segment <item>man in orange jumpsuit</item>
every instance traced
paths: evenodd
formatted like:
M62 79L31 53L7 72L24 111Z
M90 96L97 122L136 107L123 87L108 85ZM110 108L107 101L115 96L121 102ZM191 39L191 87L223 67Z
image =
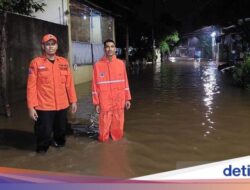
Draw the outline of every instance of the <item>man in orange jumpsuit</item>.
M75 113L77 109L77 101L74 84L68 61L64 58L56 55L58 47L57 38L51 34L47 34L42 39L42 44L41 44L44 54L32 60L30 64L27 85L27 103L30 117L35 121L35 133L37 141L37 145L36 152L46 152L51 144L57 147L63 147L66 141L65 137L66 133L67 115L67 109L71 103L71 113ZM51 137L53 132L53 138Z
M124 109L130 109L131 104L130 102L131 98L127 76L126 67L123 61L116 58L115 54L116 48L114 40L106 40L104 43L105 56L95 63L93 70L92 91L92 97L97 113L100 113L99 118L99 135L98 139L103 142L109 140L110 135L113 140L117 140L121 139L123 135L124 121Z

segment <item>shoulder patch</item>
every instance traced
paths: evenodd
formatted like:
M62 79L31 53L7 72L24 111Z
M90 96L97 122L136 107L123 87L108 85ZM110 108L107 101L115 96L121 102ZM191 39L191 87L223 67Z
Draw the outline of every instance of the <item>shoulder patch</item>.
M105 77L105 72L100 72L100 76L99 74L100 77Z

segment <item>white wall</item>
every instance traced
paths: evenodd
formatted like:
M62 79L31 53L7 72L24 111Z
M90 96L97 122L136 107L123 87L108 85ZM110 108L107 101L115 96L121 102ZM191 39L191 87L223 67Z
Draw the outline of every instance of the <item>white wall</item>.
M67 9L67 0L34 0L37 2L43 2L48 5L44 6L44 12L38 11L40 12L33 13L32 17L33 16L36 18L47 21L55 23L60 24L66 25L67 21L67 15L66 17L65 12Z

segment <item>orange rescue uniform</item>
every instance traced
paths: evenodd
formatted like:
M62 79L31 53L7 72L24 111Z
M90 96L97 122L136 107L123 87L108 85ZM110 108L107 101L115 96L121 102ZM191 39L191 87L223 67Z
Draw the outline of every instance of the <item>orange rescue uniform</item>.
M92 93L93 105L100 105L99 126L99 141L105 141L109 139L110 134L113 140L118 140L123 137L124 118L124 114L125 102L131 99L125 64L122 60L116 58L116 56L113 56L111 61L104 57L95 63L93 71L92 88Z
M32 60L30 64L29 71L27 87L27 103L29 108L34 108L37 110L42 110L46 111L51 110L61 110L67 108L69 105L69 103L76 103L77 101L74 84L73 80L68 61L65 58L57 56L55 58L54 63L51 63L45 56L41 56Z

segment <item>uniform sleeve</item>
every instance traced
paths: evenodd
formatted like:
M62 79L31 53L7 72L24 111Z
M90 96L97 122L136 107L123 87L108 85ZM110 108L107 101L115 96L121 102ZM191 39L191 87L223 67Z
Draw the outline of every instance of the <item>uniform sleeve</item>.
M66 88L70 104L71 103L75 103L77 102L77 98L75 88L74 81L72 75L72 73L70 67L68 69L68 75L66 83ZM68 65L69 67L69 64Z
M96 78L97 80L97 75L96 70L94 65L93 69L92 78L92 101L94 105L99 105L99 97L97 89Z
M27 88L27 104L28 108L33 108L37 106L38 106L37 93L37 66L35 61L33 60L30 64L28 73Z
M125 81L125 90L124 88L125 92L125 100L131 100L131 95L129 87L128 78L127 77L126 66L124 63L124 73L125 77L124 75Z

